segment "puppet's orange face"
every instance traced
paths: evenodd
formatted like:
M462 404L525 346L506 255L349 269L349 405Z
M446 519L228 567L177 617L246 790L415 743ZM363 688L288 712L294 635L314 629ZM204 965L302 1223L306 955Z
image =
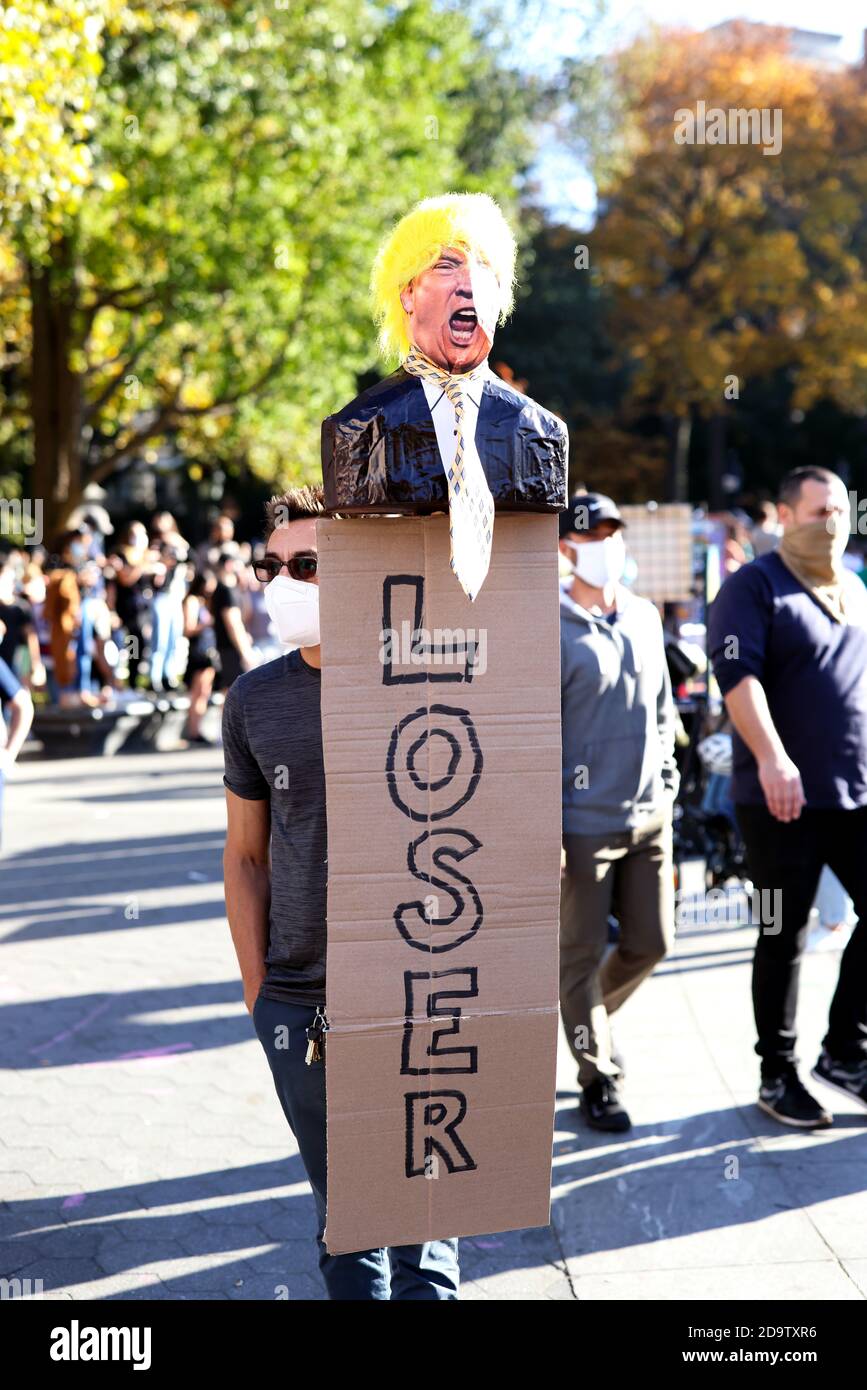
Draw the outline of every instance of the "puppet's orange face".
M401 293L401 301L409 317L409 335L413 343L436 364L451 372L466 372L479 365L489 353L498 314L499 290L492 270L457 247L446 247L432 266L417 276Z

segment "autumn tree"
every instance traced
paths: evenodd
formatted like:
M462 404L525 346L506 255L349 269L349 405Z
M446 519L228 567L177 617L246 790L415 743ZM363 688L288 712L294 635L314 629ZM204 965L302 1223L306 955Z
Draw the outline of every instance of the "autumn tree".
M593 256L613 300L610 333L631 373L628 401L634 411L653 409L669 420L677 440L673 490L683 495L690 422L708 419L717 475L722 464L724 423L751 382L783 372L791 377L793 405L805 410L825 399L845 410L864 411L867 388L867 95L862 72L823 70L790 54L786 32L737 26L711 33L665 32L640 41L616 58L611 72L626 116L618 155L602 188L601 214L592 238ZM705 143L679 142L675 132L688 128L682 114L732 110L780 112L782 141L779 153L765 153L761 143L720 143L708 122Z

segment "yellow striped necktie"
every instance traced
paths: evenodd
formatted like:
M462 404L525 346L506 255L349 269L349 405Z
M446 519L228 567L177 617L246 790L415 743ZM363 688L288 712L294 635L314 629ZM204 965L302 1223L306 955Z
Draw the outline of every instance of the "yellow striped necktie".
M486 374L482 367L464 374L451 374L438 366L414 346L402 365L407 372L440 387L454 407L456 430L454 462L446 470L449 504L450 565L468 598L472 601L477 595L489 570L494 522L494 502L474 442L467 449L463 432L463 420L468 388L471 383L483 380Z

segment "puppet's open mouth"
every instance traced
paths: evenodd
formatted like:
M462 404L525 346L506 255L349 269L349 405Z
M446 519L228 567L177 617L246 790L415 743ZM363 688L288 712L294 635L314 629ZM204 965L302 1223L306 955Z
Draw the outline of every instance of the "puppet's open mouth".
M464 308L456 311L449 317L449 329L454 340L462 344L468 344L475 330L478 322L475 310L470 308Z

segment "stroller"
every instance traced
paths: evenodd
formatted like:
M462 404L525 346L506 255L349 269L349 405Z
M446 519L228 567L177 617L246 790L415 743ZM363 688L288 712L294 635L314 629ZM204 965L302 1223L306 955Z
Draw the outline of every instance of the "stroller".
M682 727L689 732L687 744L680 758L680 789L674 809L673 830L674 860L678 886L682 880L681 865L688 861L704 863L704 889L721 887L733 881L745 882L747 878L744 848L737 827L729 794L732 765L732 736L724 728L725 716L711 714L707 693L675 701ZM697 669L678 641L668 633L666 639L666 657L674 690L693 675Z
M737 827L729 794L732 768L732 736L723 729L705 733L710 718L705 700L693 711L688 744L683 758L680 789L674 812L673 832L675 864L680 878L680 865L687 860L705 862L705 888L721 887L734 881L744 883L748 878L744 847Z

